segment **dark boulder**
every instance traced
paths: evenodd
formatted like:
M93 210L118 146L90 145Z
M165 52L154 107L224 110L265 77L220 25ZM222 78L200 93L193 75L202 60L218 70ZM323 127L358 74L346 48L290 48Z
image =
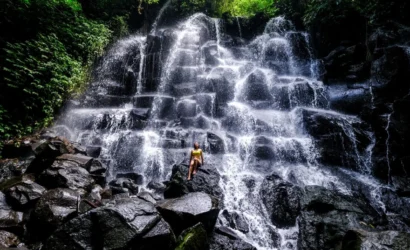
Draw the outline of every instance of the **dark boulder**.
M175 242L174 237L167 223L161 220L161 218L153 204L139 199L115 199L112 204L105 207L98 208L73 219L64 224L45 242L44 249L49 250L53 249L57 250L76 249L157 249L152 246L171 246ZM165 241L158 241L161 239Z
M33 159L32 157L25 160L12 159L8 159L0 160L0 183L2 183L6 181L11 178L20 176L25 173L26 170L29 165Z
M39 177L39 183L46 187L50 189L55 188L69 188L75 190L89 190L95 181L86 169L80 166L78 162L72 161L65 161L59 160L54 162L50 168L45 170Z
M96 183L102 186L105 186L106 184L106 172L108 167L98 159L94 159L88 171L93 179L94 179Z
M256 248L250 244L244 241L234 232L228 228L224 227L217 227L213 233L210 237L210 249L215 250L235 249L236 250L256 250Z
M138 193L137 197L148 202L153 203L151 204L156 204L157 202L151 193L144 191Z
M299 232L298 243L299 249L334 249L340 246L346 233L350 230L359 229L367 231L372 230L385 223L382 217L371 207L366 199L359 196L352 197L341 194L335 191L328 190L322 187L316 186L307 186L302 201L302 210L301 214L298 218Z
M78 207L78 212L82 214L87 212L95 208L99 207L103 205L102 195L100 194L104 192L104 190L102 187L97 184L98 185L94 185L90 193L83 195Z
M24 213L20 212L13 211L6 201L6 197L1 191L0 194L0 229L4 230L18 234L20 234L24 231L23 224L23 214Z
M206 230L205 229L201 223L197 224L184 230L178 238L176 249L179 250L208 250L209 248L209 244Z
M364 45L360 44L348 47L342 46L337 47L336 49L329 53L330 54L323 59L325 66L326 72L324 78L325 82L340 80L357 82L366 79L370 76L370 64L366 62L366 49Z
M274 174L265 178L261 186L260 195L270 217L273 224L280 228L294 227L296 223L296 218L299 216L301 208L300 200L301 200L303 193L301 188L283 180L282 178Z
M119 178L125 178L131 180L136 184L138 185L142 185L143 183L143 176L139 174L130 172L132 173L118 173L116 176L117 180Z
M212 231L219 213L218 202L216 199L204 193L195 192L187 194L179 198L165 200L157 203L157 208L165 220L169 223L176 235L178 235L185 229L201 222L207 231L208 232Z
M99 146L87 146L86 148L86 152L87 156L95 158L98 158L100 156L102 148Z
M369 103L371 103L372 99L371 89L370 89L368 84L341 84L339 85L332 85L327 88L328 98L331 109L339 111L346 114L359 115L366 114Z
M101 242L104 249L118 249L125 248L134 238L144 234L154 227L161 219L155 208L151 203L138 199L120 199L115 201L115 205L112 207L104 207L100 209L93 210L91 214L93 222L98 225L98 229L94 232L101 237Z
M207 135L207 140L209 147L211 155L212 154L225 153L225 147L223 139L218 135L214 133L208 132Z
M341 250L345 250L368 249L410 249L410 234L406 232L390 231L372 232L368 232L361 230L351 230L346 233L343 239Z
M33 204L41 197L46 190L45 188L36 183L32 179L22 176L22 180L16 183L12 186L4 190L4 191L10 202L14 207L22 209L23 208Z
M127 178L119 178L110 182L109 185L113 192L113 194L126 193L133 194L131 195L136 195L138 192L139 188L135 181L131 179Z
M162 196L164 192L166 189L166 185L162 183L152 181L148 183L147 187L151 192L157 196Z
M20 244L20 240L19 239L15 234L5 231L0 231L0 249L2 250L2 247L16 247Z
M55 229L65 222L69 220L77 215L77 211L80 200L80 194L73 190L60 188L47 191L40 199L31 215L30 226L34 235L43 239L47 236L51 234ZM37 228L42 228L42 230L34 230Z
M255 71L249 75L245 81L244 86L242 90L241 97L243 100L248 102L251 104L257 104L253 102L269 101L274 100L269 91L268 84L269 79L267 79L265 75L262 71L258 70Z
M174 165L172 170L172 174L169 182L166 183L166 188L164 194L164 198L176 198L192 192L203 192L222 200L223 192L219 186L220 176L218 172L213 166L209 166L205 165L200 167L196 175L193 175L192 181L187 181L188 171L188 166L184 165Z
M347 116L333 112L332 112L299 108L297 111L301 118L301 124L305 131L312 136L317 147L320 151L318 159L321 163L332 166L340 166L359 171L368 168L366 160L368 152L367 149L372 142L371 137L372 135L369 126L358 118L351 116Z
M82 155L65 154L56 158L56 161L59 162L65 162L69 161L73 162L82 167L88 170L89 170L90 167L93 161L93 158L88 156Z
M239 231L243 233L248 233L249 231L249 226L248 224L241 214L234 212L231 213L226 210L225 209L222 213L222 214L228 222L230 227Z
M131 250L140 250L163 249L173 249L176 241L175 236L168 223L161 219L151 230L135 242L130 245L132 245Z
M71 220L64 224L48 238L43 247L44 250L80 250L93 249L93 243L97 248L97 244L93 242L93 230L94 232L93 224L91 218L91 214L87 213Z

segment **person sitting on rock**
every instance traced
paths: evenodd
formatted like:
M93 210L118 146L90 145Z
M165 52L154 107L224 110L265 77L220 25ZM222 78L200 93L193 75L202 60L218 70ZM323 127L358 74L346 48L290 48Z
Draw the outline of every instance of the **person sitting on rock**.
M197 172L199 166L203 165L203 155L202 151L199 147L199 145L196 141L194 144L194 149L191 151L190 162L188 177L188 181L191 180L191 175L193 174L194 176Z

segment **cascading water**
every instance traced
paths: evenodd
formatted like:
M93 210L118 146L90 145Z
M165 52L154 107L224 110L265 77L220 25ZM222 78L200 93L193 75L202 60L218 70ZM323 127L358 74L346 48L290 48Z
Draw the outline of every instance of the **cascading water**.
M223 23L202 14L194 14L175 28L161 29L155 28L148 37L134 36L118 42L109 52L97 70L95 79L81 104L77 104L59 119L55 129L71 139L87 145L98 145L102 147L102 159L110 166L110 178L121 172L135 172L144 176L144 183L165 181L169 176L173 165L188 160L189 149L195 140L204 148L206 164L215 167L221 175L220 186L224 192L224 209L230 213L237 213L248 225L248 230L236 231L242 238L259 249L297 249L298 226L278 230L272 223L260 196L261 186L266 176L275 173L284 179L302 186L311 185L321 185L348 194L350 190L339 178L320 166L318 149L314 139L305 128L303 118L306 113L326 115L342 128L339 132L344 141L346 156L342 156L342 164L357 164L361 173L366 174L370 169L371 145L363 152L356 143L355 124L360 123L357 117L347 116L329 110L322 83L316 80L317 68L307 34L296 31L291 23L280 17L272 19L266 26L264 33L246 45L240 38L234 47L228 35L223 33ZM221 214L219 223L229 225ZM372 194L377 197L377 190ZM379 186L373 185L375 191Z

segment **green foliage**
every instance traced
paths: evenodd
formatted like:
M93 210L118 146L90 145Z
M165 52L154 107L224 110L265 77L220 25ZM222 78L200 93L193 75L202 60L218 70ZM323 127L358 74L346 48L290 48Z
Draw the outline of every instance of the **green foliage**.
M178 3L181 11L184 13L191 13L200 11L204 9L206 4L206 0L185 0Z
M258 13L262 13L269 17L275 15L277 10L276 5L276 0L223 0L218 3L218 11L219 15L227 13L231 16L249 17L253 16Z
M355 12L359 13L361 9L360 5L364 2L352 0L330 0L326 1L318 0L310 0L307 6L304 16L304 23L309 26L316 22L329 23L327 22L334 23L339 23L343 21L349 14Z
M83 90L87 81L88 71L95 57L101 55L104 49L111 40L111 32L107 25L95 20L87 19L82 13L81 5L76 0L19 0L13 2L7 1L0 8L0 28L4 31L3 36L0 40L0 78L0 140L31 133L35 130L48 125L52 122L55 114L68 97Z
M408 13L410 10L410 2L406 1L376 0L302 0L276 0L276 6L278 7L280 14L284 14L290 17L297 16L303 18L304 24L308 26L317 24L318 23L338 23L348 21L350 21L346 19L353 15L359 15L370 23L384 24L386 20L395 20L401 22L408 23Z
M70 56L65 49L63 44L58 40L57 36L52 34L47 36L39 35L38 39L28 41L21 43L8 43L5 49L6 59L4 69L4 82L5 86L4 90L13 98L2 105L8 112L8 120L21 124L34 129L44 126L49 125L52 120L56 109L58 109L66 98L85 81L86 75L81 63Z

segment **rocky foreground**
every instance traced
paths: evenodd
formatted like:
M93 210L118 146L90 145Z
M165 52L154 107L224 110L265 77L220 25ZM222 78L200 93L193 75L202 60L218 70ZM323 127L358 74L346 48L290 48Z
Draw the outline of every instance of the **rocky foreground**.
M250 250L256 248L241 240L236 232L246 233L253 229L240 214L223 209L223 193L218 184L220 176L212 166L203 166L191 182L186 181L188 167L184 165L174 165L170 181L163 183L149 183L148 189L141 188L143 176L133 173L120 173L114 181L106 182L107 167L98 159L101 149L97 147L83 147L47 132L38 137L9 143L4 146L0 163L0 249L82 250L87 249L193 249L227 249ZM285 181L275 174L267 177L262 184L261 197L272 222L278 229L299 226L298 249L410 249L409 227L410 223L410 202L392 190L383 190L381 200L385 205L385 210L377 209L369 203L361 187L357 187L357 194L349 196L317 186L301 186ZM280 247L295 249L292 245L282 246L280 235L272 228L272 236ZM229 223L230 229L218 222L221 218Z
M106 174L107 168L98 158L102 148L95 147L85 147L49 133L45 133L37 138L31 138L17 142L10 142L4 146L0 163L0 246L4 248L57 250L70 249L201 249L255 249L250 245L244 242L229 228L215 226L221 207L221 191L217 187L218 182L216 170L201 171L195 182L185 183L187 166L181 166L181 176L175 178L166 186L161 183L150 183L148 187L150 192L140 189L144 177L134 173L119 174L115 180L106 184ZM178 175L177 167L173 174Z

